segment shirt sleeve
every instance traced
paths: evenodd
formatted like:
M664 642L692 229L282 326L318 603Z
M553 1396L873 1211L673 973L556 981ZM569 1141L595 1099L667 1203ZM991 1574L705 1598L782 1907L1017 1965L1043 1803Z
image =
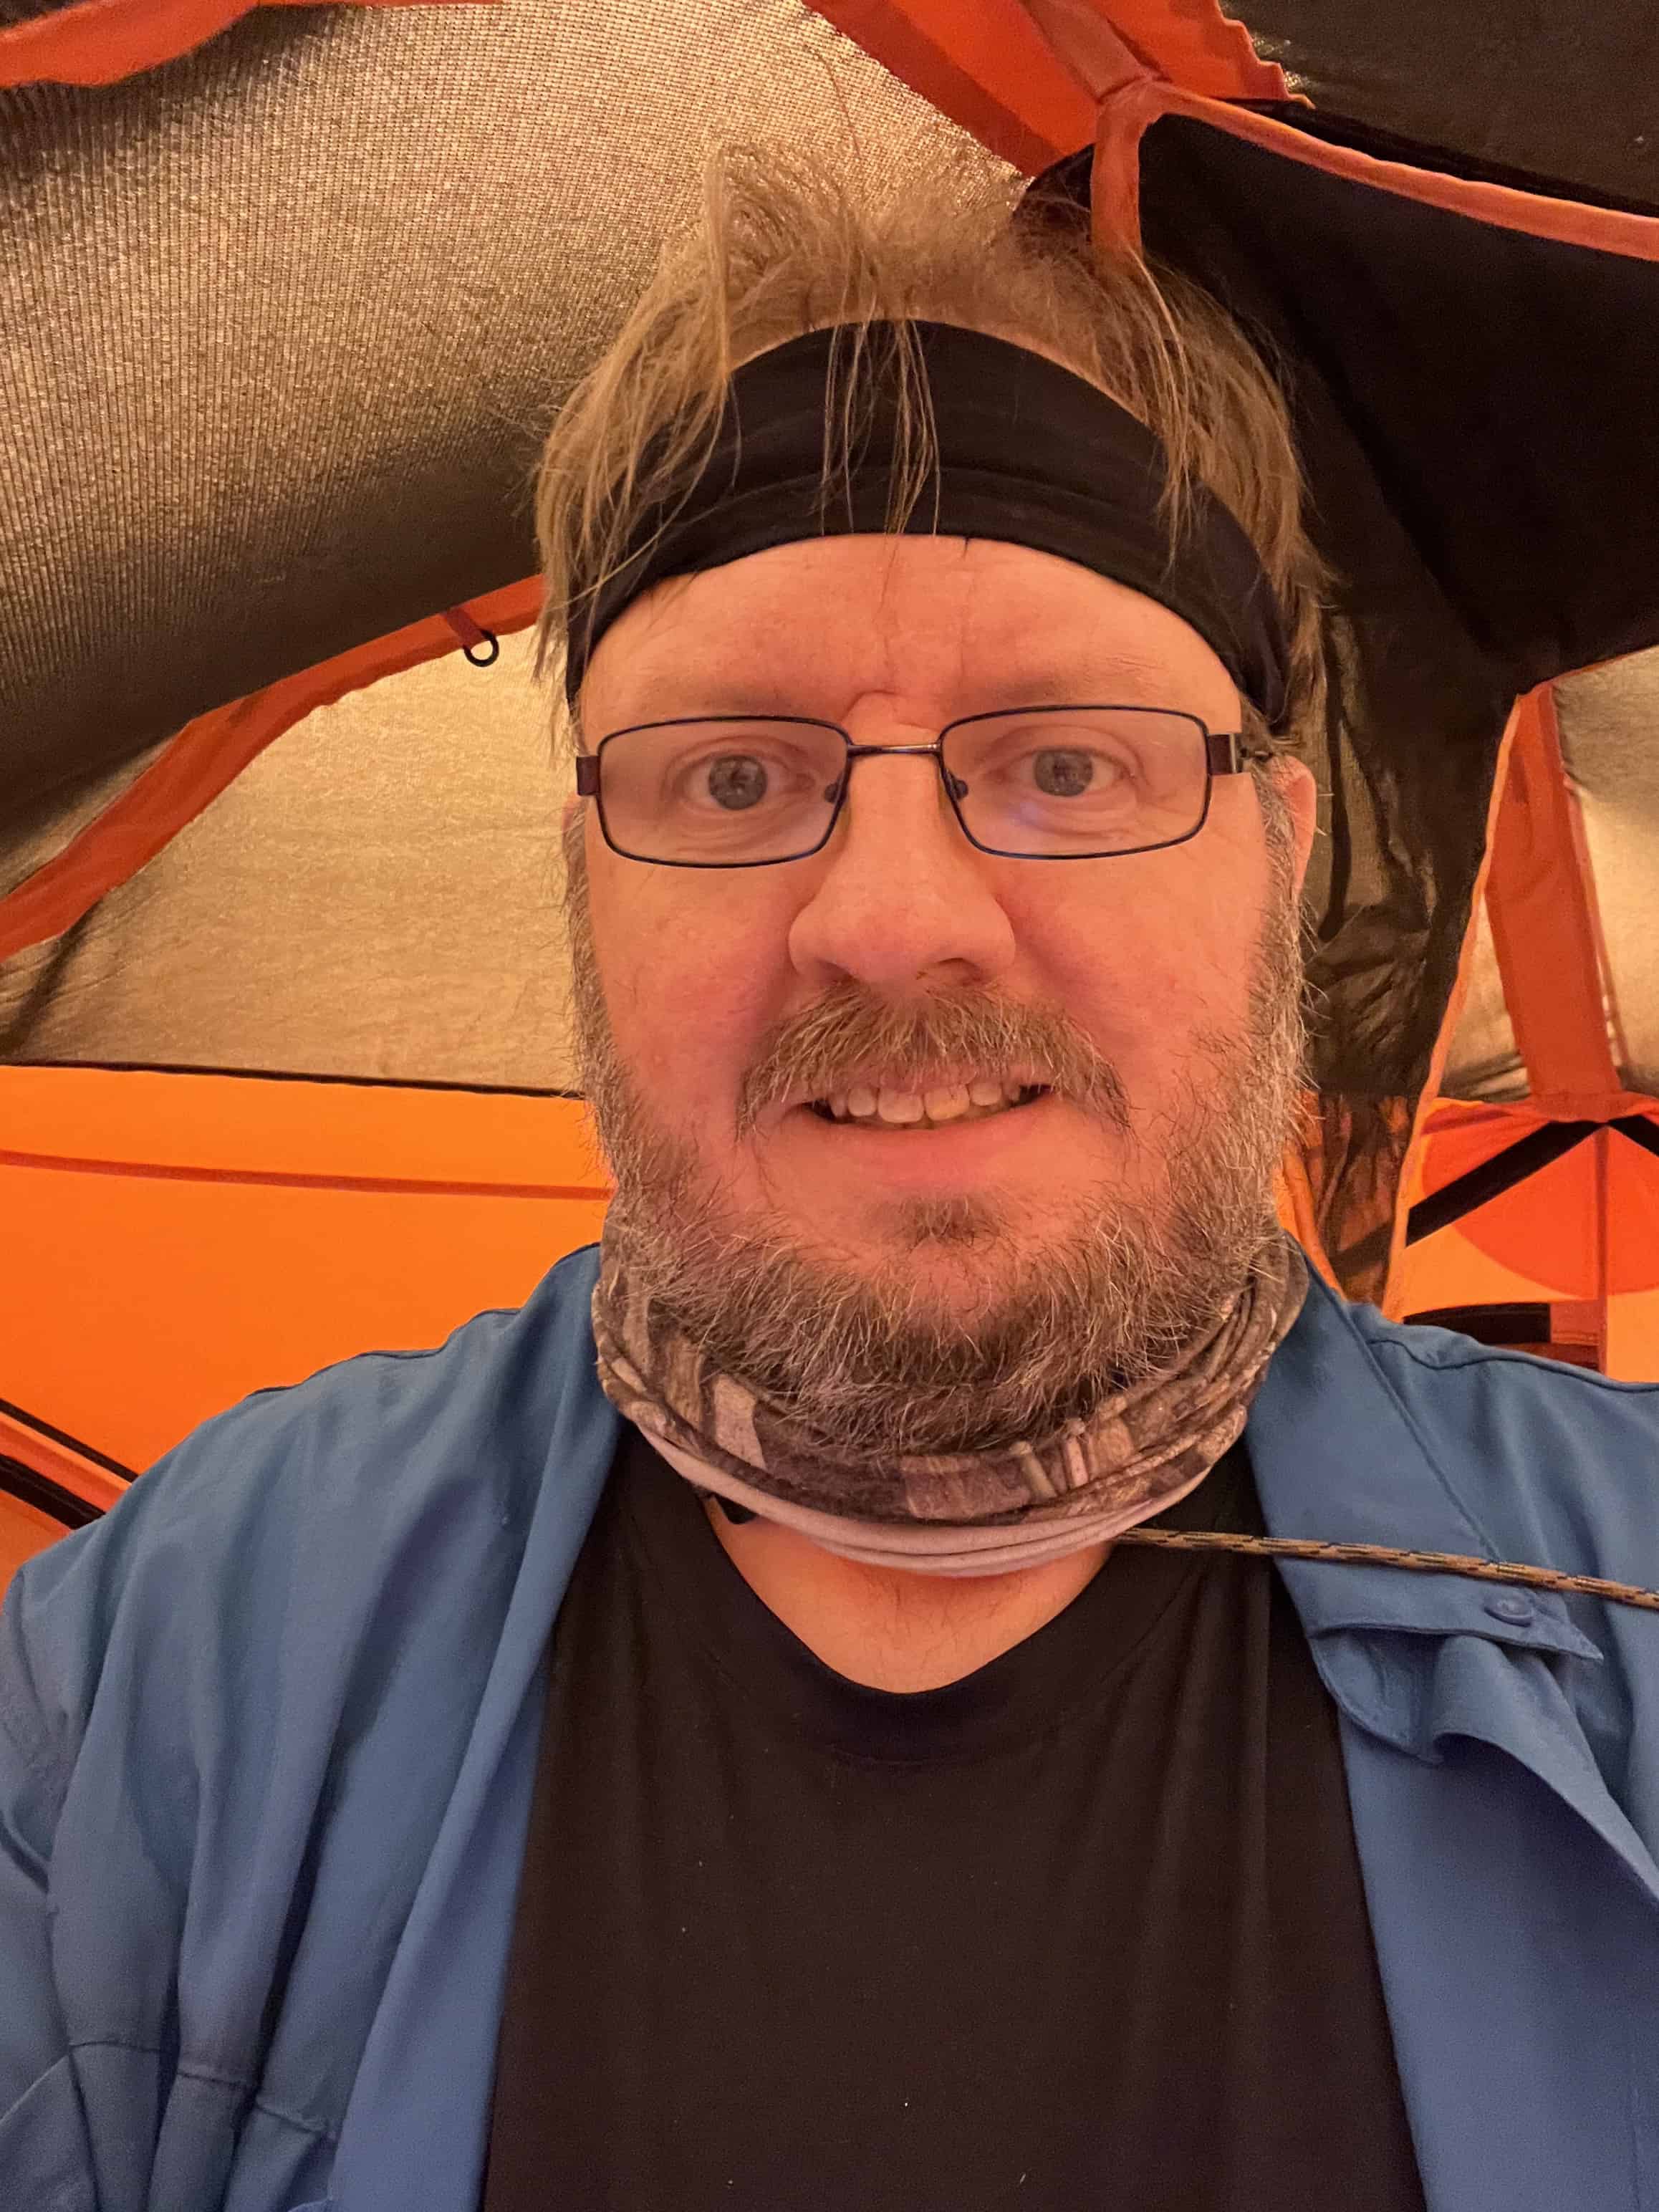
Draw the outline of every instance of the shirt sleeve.
M15 1576L0 1611L0 2170L9 2202L62 2207L62 2212L90 2212L96 2197L81 2103L52 1966L49 1872L53 1838L67 1771L43 1708L23 1628L24 1567Z

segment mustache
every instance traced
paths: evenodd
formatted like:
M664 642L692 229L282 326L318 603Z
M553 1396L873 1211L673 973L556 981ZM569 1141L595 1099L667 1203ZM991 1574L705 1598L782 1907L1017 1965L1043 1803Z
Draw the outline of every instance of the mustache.
M991 1073L1012 1066L1127 1131L1129 1100L1121 1077L1100 1050L1062 1009L1034 1007L986 996L939 993L902 1006L883 1000L851 981L836 987L812 1007L775 1025L740 1090L738 1134L750 1134L768 1109L806 1091L827 1096L855 1067L875 1066L890 1071L896 1081L920 1083L942 1065L980 1066Z

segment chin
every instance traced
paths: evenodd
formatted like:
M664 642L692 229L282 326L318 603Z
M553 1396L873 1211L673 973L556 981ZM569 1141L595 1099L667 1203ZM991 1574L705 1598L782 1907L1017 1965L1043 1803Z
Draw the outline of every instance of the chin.
M967 1292L981 1291L992 1302L1010 1290L1037 1251L1066 1238L1070 1225L1048 1206L1016 1206L1005 1199L970 1195L947 1199L908 1199L864 1208L852 1219L831 1211L775 1215L773 1233L793 1244L800 1261L876 1287L925 1291L931 1286L956 1303Z

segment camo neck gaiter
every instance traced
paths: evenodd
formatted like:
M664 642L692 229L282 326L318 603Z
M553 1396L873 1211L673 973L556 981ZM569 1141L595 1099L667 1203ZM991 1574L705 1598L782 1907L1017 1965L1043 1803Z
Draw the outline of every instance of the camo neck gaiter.
M1309 1282L1300 1247L1281 1231L1266 1241L1248 1279L1212 1334L1173 1367L1105 1400L1088 1419L1067 1420L1056 1432L979 1452L900 1457L888 1471L840 1466L822 1443L701 1352L633 1265L617 1213L607 1218L592 1309L599 1379L609 1400L696 1488L792 1528L834 1553L869 1565L951 1576L987 1576L1035 1566L1109 1540L1170 1507L1194 1489L1238 1437L1268 1362L1302 1309Z

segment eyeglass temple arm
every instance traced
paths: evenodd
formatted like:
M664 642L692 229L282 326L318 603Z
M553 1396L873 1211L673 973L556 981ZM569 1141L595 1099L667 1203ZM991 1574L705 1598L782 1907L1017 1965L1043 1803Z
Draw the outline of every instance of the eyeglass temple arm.
M1252 765L1267 763L1276 757L1273 748L1249 742L1242 732L1206 732L1206 763L1212 775L1231 775L1242 773Z

